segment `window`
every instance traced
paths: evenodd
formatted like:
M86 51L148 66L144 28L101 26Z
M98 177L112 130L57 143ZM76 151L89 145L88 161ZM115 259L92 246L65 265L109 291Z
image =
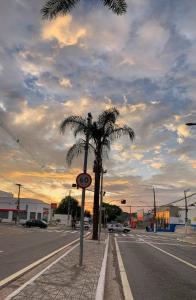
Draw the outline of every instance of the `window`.
M8 211L0 211L0 219L8 219Z
M36 218L36 213L34 212L30 212L30 219L33 220Z

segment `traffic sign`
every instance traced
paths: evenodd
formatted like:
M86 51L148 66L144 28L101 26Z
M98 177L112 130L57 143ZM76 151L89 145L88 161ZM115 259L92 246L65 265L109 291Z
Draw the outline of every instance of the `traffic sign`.
M79 186L81 188L86 188L90 186L92 182L92 180L91 176L87 173L81 173L77 176L76 180L77 186Z

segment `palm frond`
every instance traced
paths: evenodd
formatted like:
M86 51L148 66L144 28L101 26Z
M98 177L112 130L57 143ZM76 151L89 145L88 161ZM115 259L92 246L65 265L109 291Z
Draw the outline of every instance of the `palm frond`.
M66 161L69 166L70 166L74 158L77 158L83 151L84 153L85 147L85 142L82 141L84 140L78 140L68 151L66 157Z
M108 6L115 14L120 15L125 14L127 10L127 4L126 0L102 0L105 6Z
M46 1L43 7L40 11L43 19L50 19L50 20L55 18L59 15L65 15L69 13L75 6L79 0L49 0L47 1Z
M70 166L74 158L76 158L85 151L85 147L86 143L85 140L81 139L79 139L68 151L66 157L66 161L69 166ZM93 151L94 153L95 149L93 145L89 143L89 152Z
M60 125L60 131L63 135L65 131L65 130L67 127L71 127L71 129L75 129L76 132L78 128L83 128L84 131L84 133L87 128L87 124L85 119L84 119L80 116L71 116L63 120L61 124Z
M117 126L112 130L106 134L105 139L107 135L107 138L111 141L112 141L116 140L122 136L128 135L131 141L133 141L135 136L135 134L132 128L129 127L125 125L123 127L119 127Z
M107 126L105 125L107 124L115 124L116 121L119 114L119 110L118 112L117 108L113 107L111 108L107 110L106 110L99 115L97 123L98 123L99 128Z

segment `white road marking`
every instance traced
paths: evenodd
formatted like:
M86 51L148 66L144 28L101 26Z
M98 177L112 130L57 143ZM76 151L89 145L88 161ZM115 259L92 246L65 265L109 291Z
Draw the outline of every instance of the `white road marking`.
M62 247L56 250L42 258L34 262L28 266L7 277L0 281L0 287L4 286L4 285L9 283L33 268L58 253L62 250L65 249L75 243L79 241L80 240L78 237L77 239ZM90 234L88 233L84 236L86 237Z
M1 251L0 249L0 253L3 253L5 251Z
M115 237L119 236L119 234L115 233Z
M66 256L77 247L79 246L79 243L78 243L69 250L45 268L40 272L34 276L28 281L24 284L9 295L5 298L5 300L9 300L13 298L13 297L17 295L27 286L33 282L39 277L47 270L49 269L64 257Z
M147 242L143 240L145 244L146 244L162 252L167 255L172 257L173 258L185 264L194 269L196 269L196 265L194 265L174 255L156 246L151 243Z
M128 280L124 266L123 261L121 256L119 247L116 238L114 238L115 240L116 249L118 262L119 266L119 269L121 278L121 282L123 287L123 291L125 300L134 300L133 296Z
M165 245L174 246L189 247L196 247L196 245L179 244L170 243L158 242L157 242L151 242L151 244L156 245ZM143 241L140 239L134 241L132 240L119 240L118 238L118 243L139 243L137 244L146 243L147 245L148 241L147 243L144 241Z

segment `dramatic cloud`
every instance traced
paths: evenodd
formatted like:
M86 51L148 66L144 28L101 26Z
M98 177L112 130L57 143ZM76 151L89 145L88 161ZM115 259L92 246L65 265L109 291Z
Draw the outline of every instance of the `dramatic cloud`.
M81 0L79 5L67 16L61 16L50 22L42 20L40 14L41 0L30 1L22 0L2 0L0 4L0 25L3 29L0 33L0 135L1 189L16 193L15 181L24 184L23 194L50 201L60 201L69 190L77 175L82 169L83 156L75 160L70 168L65 161L67 151L74 141L73 133L68 129L63 136L59 131L59 126L64 117L77 114L86 117L88 112L92 113L94 119L105 109L116 105L120 113L118 124L126 124L134 129L136 137L133 143L124 137L113 144L108 160L104 158L104 166L108 171L104 178L105 201L128 199L132 205L151 205L153 200L152 185L155 185L159 204L167 203L182 196L184 188L189 188L195 193L196 181L195 177L196 161L195 151L196 145L196 127L186 127L186 122L196 122L196 35L195 31L196 1L170 0L161 1L147 0L128 0L128 13L123 16L117 16L103 6L93 1ZM87 192L87 207L92 208L93 193ZM93 177L93 155L90 154L88 168ZM81 190L72 190L73 194L80 200Z

